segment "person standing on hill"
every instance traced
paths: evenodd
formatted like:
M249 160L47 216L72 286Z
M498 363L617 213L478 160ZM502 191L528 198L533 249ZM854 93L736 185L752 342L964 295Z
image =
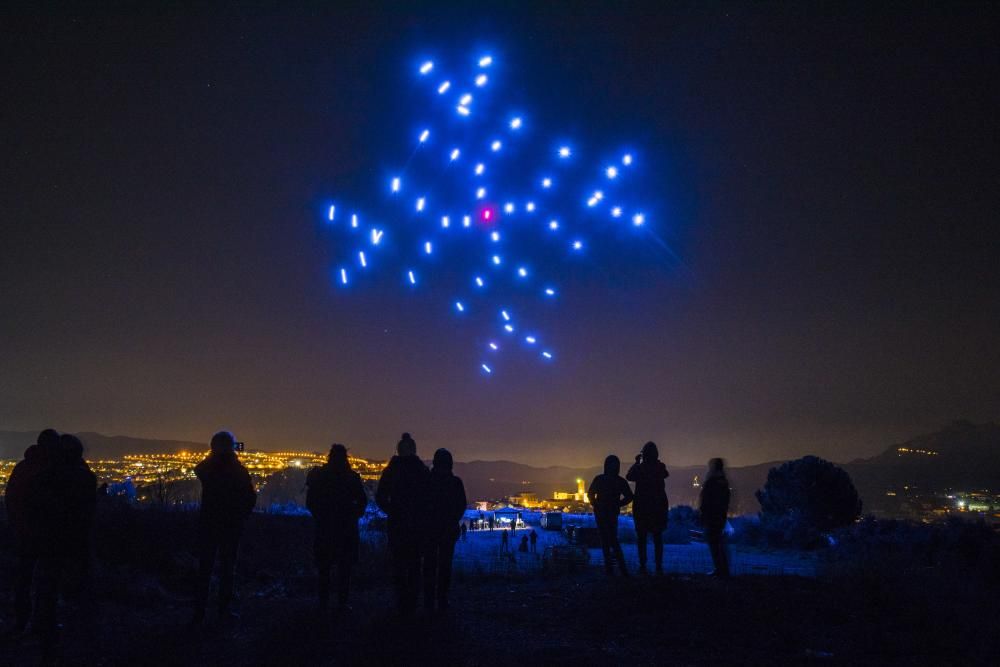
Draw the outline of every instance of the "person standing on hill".
M633 492L625 479L620 476L620 461L616 455L609 455L604 461L604 473L596 476L589 487L588 494L590 502L593 507L596 521L601 540L606 573L613 574L613 564L615 559L623 576L628 576L622 548L618 538L618 519L621 509L633 501Z
M67 561L65 565L68 584L74 593L82 593L86 582L90 566L90 536L96 511L97 491L97 479L83 457L83 444L79 438L71 434L61 434L60 439L60 453L61 463L59 475L59 486L63 499Z
M424 560L424 608L430 610L436 605L441 610L447 609L452 567L455 545L460 532L459 524L466 510L467 502L463 481L452 473L453 459L449 450L441 448L435 452L428 487L428 507L429 531Z
M248 471L238 459L236 453L237 442L231 432L221 431L212 436L210 454L194 468L202 487L202 493L198 524L199 581L193 624L197 625L203 621L207 605L212 572L217 556L220 562L218 614L221 620L231 614L229 608L233 595L233 581L238 548L246 518L251 514L256 503L256 493Z
M36 585L35 609L37 622L41 625L51 624L54 630L55 619L45 618L47 611L55 612L56 603L54 598L49 602L46 598L48 592L56 595L56 590L47 591L42 584L42 561L51 560L58 539L59 521L59 505L53 488L51 471L58 461L60 434L51 428L40 433L35 444L26 449L23 460L16 464L7 482L5 490L5 503L8 521L12 531L17 562L15 578L15 632L19 634L25 631L32 615L31 589L34 581ZM49 629L38 627L43 634Z
M387 516L388 538L397 606L400 612L406 614L411 613L416 607L420 589L420 578L422 547L425 535L425 504L429 471L423 462L416 456L416 444L409 433L404 433L397 446L397 455L393 456L380 477L375 499L378 506Z
M647 554L647 536L651 536L654 544L655 570L658 574L663 572L663 532L667 527L669 503L665 489L665 481L669 474L664 464L659 460L657 446L652 442L647 442L626 475L627 480L635 483L635 498L633 506L633 515L637 537L639 568L641 572L646 572Z
M339 607L346 608L348 600L351 571L358 559L359 545L358 521L364 514L367 504L367 498L360 475L351 469L345 445L333 444L330 449L327 464L310 469L307 478L306 506L313 516L315 524L314 552L318 575L318 594L320 610L326 611L329 604L331 568L337 566L337 591Z
M710 550L715 570L710 575L726 578L730 575L729 562L725 538L725 528L730 500L730 487L724 472L724 464L722 458L712 458L709 463L709 470L702 486L700 497L700 507L701 519L705 532L705 538Z

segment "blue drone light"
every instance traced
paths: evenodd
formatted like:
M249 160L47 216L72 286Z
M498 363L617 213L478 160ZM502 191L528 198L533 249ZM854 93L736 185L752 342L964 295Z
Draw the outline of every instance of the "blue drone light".
M337 266L335 280L345 287L352 281L347 267L374 274L392 259L412 263L415 254L425 257L427 270L436 270L441 280L419 280L415 269L401 266L405 286L421 289L453 277L455 266L462 266L460 280L441 287L453 290L450 303L455 312L474 322L486 312L500 312L500 319L489 322L492 332L515 333L515 321L506 307L490 311L489 299L505 299L517 288L520 296L552 301L561 293L558 285L535 282L534 275L560 274L533 253L541 244L524 240L533 232L544 243L557 239L559 244L567 243L571 254L583 252L585 237L601 229L593 226L596 212L618 219L628 216L635 228L645 225L648 219L627 183L633 173L634 154L626 151L618 160L588 167L579 163L575 142L564 139L554 144L523 141L537 132L523 132L526 114L492 111L499 89L492 89L490 104L476 108L478 118L468 123L441 117L420 127L414 147L411 134L399 169L388 181L391 195L401 194L403 178L408 179L408 196L387 198L386 205L397 209L370 216L349 215L351 231L362 227L362 218L380 221L377 227L367 223L351 251L355 254ZM500 81L484 71L495 64L495 56L487 53L475 57L449 78L431 76L437 69L435 61L423 60L417 68L430 101L444 95L448 103L431 107L468 118L473 111L474 95L452 84L460 80L473 83L473 90L492 88ZM519 312L517 324L527 347L536 346L542 336L531 332L530 309ZM610 206L606 208L604 191L584 188L588 178L577 171L601 174L608 181ZM322 213L329 223L336 223L339 205L326 201ZM472 185L468 168L448 169L452 162L471 158ZM532 353L549 362L555 357L551 349L534 348ZM490 275L488 291L484 269L509 264L513 271L498 270ZM486 337L489 352L499 359L500 345ZM442 152L419 150L435 143L447 146ZM494 361L480 364L484 374L493 375ZM540 163L527 162L524 156L533 150ZM412 171L425 168L438 170L434 176ZM581 202L594 212L581 217ZM488 251L474 241L486 237ZM429 259L441 242L440 258ZM572 234L567 238L554 234L564 229ZM410 181L426 189L414 193ZM537 211L538 227L524 225L533 222ZM504 256L498 253L503 238Z

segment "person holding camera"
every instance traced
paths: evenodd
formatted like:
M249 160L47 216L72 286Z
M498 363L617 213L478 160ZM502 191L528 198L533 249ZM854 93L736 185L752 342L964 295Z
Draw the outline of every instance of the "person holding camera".
M665 481L669 474L664 464L659 460L657 446L652 442L647 442L635 458L635 462L626 475L627 480L635 483L635 499L633 505L633 515L637 538L637 543L640 572L646 572L647 554L647 539L651 535L654 545L655 567L658 574L663 572L663 533L667 526L669 505L665 487Z
M194 468L202 487L202 496L198 522L199 579L195 611L192 624L200 624L204 619L212 573L217 556L220 561L218 614L220 619L228 616L233 594L233 579L238 548L245 521L256 505L256 493L248 471L237 458L236 451L242 451L242 443L238 443L232 433L223 430L212 437L210 454Z

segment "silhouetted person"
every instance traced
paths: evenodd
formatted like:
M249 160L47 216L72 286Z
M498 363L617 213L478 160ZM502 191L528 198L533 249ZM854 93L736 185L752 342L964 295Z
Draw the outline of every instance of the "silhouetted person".
M507 552L508 550L509 541L508 532L505 530L501 532L501 552Z
M256 502L256 493L248 471L239 461L235 452L236 442L232 433L221 431L212 437L210 454L195 467L195 473L202 485L202 493L198 527L199 576L196 605L193 623L198 624L203 620L207 605L211 577L217 556L220 564L219 585L219 618L227 617L233 596L234 574L239 543L246 518L251 514Z
M461 479L453 474L453 458L449 451L442 448L435 452L427 490L428 531L424 559L424 607L432 610L436 604L439 609L447 609L455 544L459 535L459 522L464 514L467 503L464 485Z
M360 475L351 469L345 445L335 444L331 446L326 465L313 467L308 474L306 504L315 521L315 536L314 549L316 565L318 570L318 594L320 609L327 609L329 602L331 569L336 565L338 605L345 607L348 601L351 571L358 559L359 545L358 521L364 514L367 504L367 498Z
M54 467L58 460L59 446L59 435L55 430L47 429L40 433L35 444L26 449L23 460L16 464L8 480L5 491L5 499L8 521L12 530L17 561L15 580L15 632L23 633L32 617L31 590L37 573L35 605L36 619L40 632L54 631L54 617L47 619L46 614L55 614L55 587L45 587L39 561L52 559L57 544L59 508L53 490ZM51 601L45 597L51 593Z
M489 530L492 531L494 530L494 526L495 522L494 516L490 516L488 520L489 526Z
M59 471L57 475L59 491L62 495L65 548L65 572L67 576L67 584L74 593L79 593L85 584L90 568L90 538L96 509L97 495L96 477L83 458L83 443L75 435L63 434L59 442Z
M428 471L425 465L416 455L416 444L409 433L404 433L397 446L397 455L393 456L381 475L376 494L376 503L387 516L388 539L397 605L401 612L408 613L415 609L419 595L422 546L424 539L427 484Z
M730 497L730 487L724 472L724 466L722 458L712 458L709 463L709 470L702 485L700 500L700 510L702 522L715 569L711 574L721 577L728 577L730 573L724 529L726 524Z
M522 553L528 553L529 549L529 539L527 535L522 535L521 539L519 544L518 551Z
M537 553L537 544L538 536L535 530L533 528L530 533L530 545L532 553Z
M635 482L635 495L633 507L633 515L637 537L639 565L641 571L646 571L647 555L647 536L651 536L654 544L655 568L657 573L662 573L663 549L663 532L667 526L669 504L665 488L665 481L669 474L664 464L659 460L657 446L652 442L646 442L626 476L626 480Z
M601 540L606 572L613 575L613 559L617 560L622 575L628 574L621 545L618 538L618 519L621 509L633 501L633 492L625 479L620 476L620 461L616 455L609 455L604 461L604 473L596 476L589 487L588 494L590 502L593 507L596 521Z

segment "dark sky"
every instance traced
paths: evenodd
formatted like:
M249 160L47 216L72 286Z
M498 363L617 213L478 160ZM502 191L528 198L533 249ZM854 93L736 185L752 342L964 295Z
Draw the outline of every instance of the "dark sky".
M699 463L719 454L738 464L814 453L843 462L957 418L1000 419L1000 212L997 121L1000 73L997 11L987 3L909 5L654 3L491 4L488 13L423 4L349 10L281 2L248 4L148 3L46 11L42 5L0 18L0 429L55 428L204 441L219 427L231 428L251 447L320 449L337 439L363 455L386 457L403 429L413 431L423 454L447 445L459 460L506 458L532 463L596 464L609 450L628 457L653 438L673 464ZM405 299L398 289L336 290L330 279L337 249L316 215L328 197L372 189L396 163L410 131L406 77L420 53L470 54L484 46L504 59L514 91L551 127L594 146L626 140L639 147L659 213L656 228L680 262L621 246L567 287L554 332L561 354L553 366L516 362L494 378L482 378L467 332L439 312L433 295Z

